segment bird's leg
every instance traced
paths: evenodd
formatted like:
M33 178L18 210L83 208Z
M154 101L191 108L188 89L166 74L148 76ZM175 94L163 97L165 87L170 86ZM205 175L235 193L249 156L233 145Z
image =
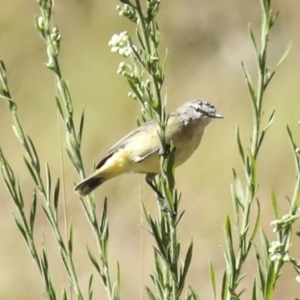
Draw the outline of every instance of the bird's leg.
M156 187L153 183L154 178L156 174L155 174L150 173L146 175L145 179L148 185L150 186L160 199L164 199L163 195L161 193Z
M150 173L146 175L145 179L147 183L153 190L156 194L158 199L158 202L162 212L168 212L167 208L166 207L162 205L164 198L160 191L157 188L153 183L154 178L156 174L155 174Z
M166 156L170 153L171 147L171 145L170 144L166 144L164 148L160 147L159 152L158 152L160 156Z

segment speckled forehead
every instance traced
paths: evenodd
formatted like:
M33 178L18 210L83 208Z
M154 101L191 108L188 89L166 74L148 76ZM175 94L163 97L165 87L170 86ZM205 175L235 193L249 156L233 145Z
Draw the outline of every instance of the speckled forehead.
M196 100L192 102L192 105L196 110L197 108L205 112L210 113L214 113L216 111L214 105L213 105L207 101L197 100Z

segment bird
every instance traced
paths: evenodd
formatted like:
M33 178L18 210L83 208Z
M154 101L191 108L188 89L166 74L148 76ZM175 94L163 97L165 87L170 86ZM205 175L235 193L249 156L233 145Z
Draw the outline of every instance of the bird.
M106 181L122 174L131 173L137 173L146 174L146 181L152 187L151 180L153 180L154 176L160 173L160 161L161 145L157 130L157 121L151 120L134 129L110 148L105 156L96 166L94 173L79 183L74 188L74 192L81 196L86 196ZM178 167L190 158L201 142L205 127L214 119L220 119L224 117L217 112L213 104L205 100L199 100L197 99L186 102L175 111L169 114L165 134L165 138L167 145L173 144L175 148L174 157L174 167Z

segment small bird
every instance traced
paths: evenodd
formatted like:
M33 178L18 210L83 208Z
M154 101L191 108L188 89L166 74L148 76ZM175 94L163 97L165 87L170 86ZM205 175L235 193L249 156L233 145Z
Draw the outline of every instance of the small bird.
M94 173L75 186L74 191L80 196L86 196L103 183L108 180L125 173L139 173L146 174L146 181L152 187L151 181L155 175L160 173L160 140L157 131L157 122L150 121L143 124L127 134L124 138L119 141L108 151L106 155L98 164ZM217 113L215 107L207 101L201 100L192 100L184 104L174 112L170 113L165 133L166 144L173 142L175 148L174 159L174 166L176 167L184 163L193 153L198 147L204 132L204 128L215 118L223 118L223 116Z

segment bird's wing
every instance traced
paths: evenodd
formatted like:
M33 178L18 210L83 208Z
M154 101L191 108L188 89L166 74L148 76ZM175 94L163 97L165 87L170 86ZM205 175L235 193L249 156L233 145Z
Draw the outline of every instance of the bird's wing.
M118 151L121 149L123 149L132 137L135 137L141 134L145 134L145 132L153 131L151 130L156 130L157 123L154 121L150 121L143 124L130 132L113 146L109 149L105 157L100 161L96 167L96 169L98 169L105 164L106 161L111 157ZM154 150L156 151L152 151L149 155L159 150L159 149ZM144 156L147 157L148 155Z

